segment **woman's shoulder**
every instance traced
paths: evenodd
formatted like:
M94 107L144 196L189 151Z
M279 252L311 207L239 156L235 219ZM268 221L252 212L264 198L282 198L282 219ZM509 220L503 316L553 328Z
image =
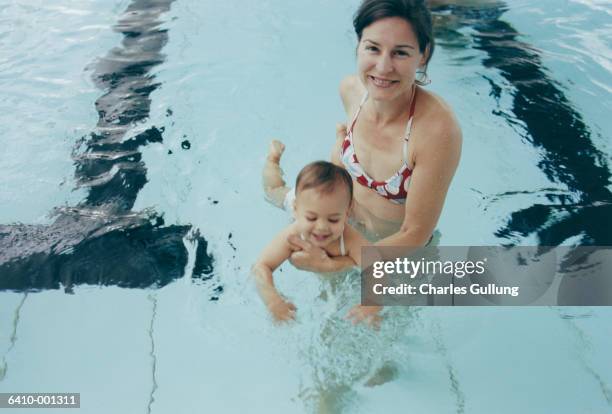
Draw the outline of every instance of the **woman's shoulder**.
M417 100L418 113L414 115L417 117L416 122L426 126L428 138L431 137L443 140L461 141L461 130L460 125L450 105L440 96L430 91L421 88L421 106Z
M344 95L345 94L354 94L358 93L361 94L365 91L365 87L364 87L356 74L352 74L343 78L340 83L340 93Z
M357 76L353 74L348 76L341 80L339 88L340 97L341 97L344 107L347 112L351 112L351 110L354 106L358 105L362 97L366 90Z

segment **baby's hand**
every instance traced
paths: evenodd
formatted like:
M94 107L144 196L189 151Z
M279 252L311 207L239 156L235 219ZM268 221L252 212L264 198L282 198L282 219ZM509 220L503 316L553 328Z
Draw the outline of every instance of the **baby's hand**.
M295 314L296 308L294 304L283 299L279 297L274 299L268 304L268 308L274 318L275 322L287 322L295 319Z
M354 325L361 322L365 323L372 328L378 330L383 317L380 316L380 311L382 310L382 306L365 306L358 304L352 308L347 314L346 319L351 320Z
M268 152L268 156L267 156L269 160L275 162L279 162L282 154L283 153L285 149L285 145L281 142L277 140L272 140L270 144Z

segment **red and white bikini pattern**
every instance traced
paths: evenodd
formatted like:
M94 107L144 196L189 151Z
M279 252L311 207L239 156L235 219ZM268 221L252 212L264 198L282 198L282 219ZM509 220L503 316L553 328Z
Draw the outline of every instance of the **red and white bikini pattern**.
M383 197L395 204L404 204L407 194L406 188L410 177L412 173L405 161L402 166L395 174L385 181L377 181L371 178L365 171L357 159L352 142L352 127L348 133L343 142L341 150L341 158L342 162L349 173L358 183L374 190Z

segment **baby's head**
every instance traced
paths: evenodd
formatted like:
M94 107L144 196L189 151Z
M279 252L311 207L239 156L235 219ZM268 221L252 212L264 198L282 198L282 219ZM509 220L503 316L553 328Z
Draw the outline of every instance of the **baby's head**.
M348 218L353 196L353 185L351 177L346 170L327 161L318 161L309 164L302 169L296 180L295 218L301 235L317 246L324 247L341 236Z

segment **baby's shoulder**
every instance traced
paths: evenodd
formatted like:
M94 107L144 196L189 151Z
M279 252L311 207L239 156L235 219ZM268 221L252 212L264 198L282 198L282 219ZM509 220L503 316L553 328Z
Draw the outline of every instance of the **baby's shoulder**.
M364 246L368 244L368 243L364 236L358 231L350 225L346 224L344 232L343 234L345 245L348 252L352 249L360 249Z

